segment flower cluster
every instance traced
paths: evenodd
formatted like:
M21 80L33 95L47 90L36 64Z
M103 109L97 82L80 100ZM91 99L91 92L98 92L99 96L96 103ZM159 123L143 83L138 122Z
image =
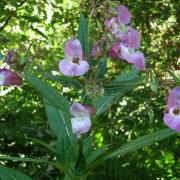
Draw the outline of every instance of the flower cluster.
M170 128L178 132L180 132L180 87L177 87L173 89L169 94L167 103L167 107L165 108L164 115L164 121L167 125Z
M89 128L90 130L91 124L91 120L90 118L95 115L96 111L95 109L88 105L83 105L76 102L74 102L71 107L70 110L71 114L73 117L71 119L72 129L74 134L76 134L78 138L83 134L87 132L88 132Z
M67 76L79 76L84 74L88 71L89 67L89 64L84 60L83 59L83 54L81 44L79 40L77 39L71 39L65 43L64 51L65 55L65 59L61 60L59 64L59 69L61 73Z
M137 30L133 28L128 25L130 23L131 19L131 14L128 9L128 8L123 5L120 5L117 9L117 16L109 18L105 20L105 24L108 30L109 31L110 31L113 38L113 41L115 41L109 50L108 55L113 59L118 60L122 59L132 64L134 64L135 67L140 70L145 69L145 58L143 53L139 51L135 50L139 48L140 48L140 44L141 38L140 34Z

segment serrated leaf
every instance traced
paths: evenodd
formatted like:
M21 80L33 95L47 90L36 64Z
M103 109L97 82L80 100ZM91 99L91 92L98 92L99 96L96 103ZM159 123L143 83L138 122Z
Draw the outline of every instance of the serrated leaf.
M83 152L86 157L88 157L93 150L92 144L95 140L95 136L93 134L92 136L88 136L88 137L84 139L83 144L84 144L83 147Z
M132 152L139 149L144 147L147 146L151 145L155 142L159 141L168 137L176 133L170 129L165 129L163 130L162 130L155 132L151 134L140 137L135 140L128 143L119 147L118 147L111 152L107 156L105 159L113 158L119 156L125 155L127 153Z
M64 137L64 133L66 133L71 140L72 136L72 131L70 117L69 113L64 112L50 104L47 100L44 100L44 102L48 118L48 123L49 123L52 130L59 140L63 138Z
M0 179L5 180L32 180L31 178L26 175L22 173L20 173L20 172L10 168L0 165Z
M98 68L98 71L96 77L97 80L102 80L105 74L106 74L107 68L107 58L105 58L101 60L100 61Z
M75 166L75 174L78 175L83 175L84 173L85 168L86 170L86 158L84 154L80 154L77 159Z
M66 98L59 93L46 82L41 80L34 75L28 71L25 71L24 76L25 80L33 87L39 92L40 92L42 96L48 100L51 104L57 108L58 108L65 112L69 112L70 104Z
M110 147L109 151L106 151L94 161L87 167L87 174L88 174L95 168L105 160L112 158L119 157L124 155L130 152L132 152L140 149L150 145L156 142L166 138L176 133L170 129L165 129L153 133L149 135L146 135L136 139L136 140L130 142L124 145L111 149L111 146L108 147Z
M59 162L65 165L65 167L69 167L74 155L73 149L73 145L71 140L66 130L62 129L61 132L62 133L61 137L58 141L56 145L57 154Z
M86 20L83 14L81 12L80 17L80 19L78 33L78 39L80 40L83 51L86 56L87 56L89 52L88 41L87 42L88 38L88 25Z
M65 112L58 109L50 104L49 103L47 100L44 100L49 123L52 130L57 137L58 139L58 141L56 145L56 148L59 162L63 164L65 164L66 167L68 167L70 163L73 158L73 149L75 141L72 131L71 123L69 114L68 114Z
M43 76L44 76L50 80L61 83L64 87L70 87L72 86L78 88L83 88L84 86L81 82L75 79L74 79L71 77L64 76L54 75L48 73L44 73Z
M87 159L87 165L91 164L91 163L103 154L108 150L109 145L105 145L102 147L98 148L93 151Z
M132 79L133 80L121 81L116 81L110 84L106 85L104 85L105 95L106 95L110 94L109 95L122 93L122 94L129 91L139 85L142 84L145 79L145 75L144 77L140 77Z

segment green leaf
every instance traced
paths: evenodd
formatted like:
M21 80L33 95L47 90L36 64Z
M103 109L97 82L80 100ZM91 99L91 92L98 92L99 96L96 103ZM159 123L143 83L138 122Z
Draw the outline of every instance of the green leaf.
M98 68L98 71L96 77L97 80L102 80L105 74L106 74L107 68L107 58L105 58L101 60L100 61Z
M88 40L88 27L87 22L83 14L80 14L80 19L78 33L78 39L80 40L84 54L87 56L89 52L89 44L87 40Z
M25 70L24 76L25 80L33 87L38 91L40 92L42 96L48 100L51 104L57 108L61 109L62 111L69 112L70 104L66 98L59 93L46 82L41 80L31 73L26 71Z
M136 139L136 140L130 142L124 145L120 146L115 145L115 149L113 145L111 147L109 144L109 150L103 151L102 155L100 157L99 155L97 159L90 164L89 165L87 169L87 174L88 174L100 164L105 160L112 158L113 158L117 157L122 156L130 152L132 152L140 149L153 144L154 143L161 140L173 135L175 132L169 129L165 129L153 133L149 135L146 135Z
M43 73L43 76L49 79L50 80L61 83L62 85L66 87L70 87L72 86L78 88L83 88L84 86L81 82L75 79L74 79L71 77L64 76L54 75L47 73Z
M24 174L19 172L19 171L14 170L10 168L0 165L0 179L5 180L32 180L31 178Z
M56 148L59 162L63 164L65 164L66 167L68 167L70 163L74 156L74 151L73 149L75 145L75 138L72 132L72 130L70 118L69 114L66 113L48 103L47 100L44 100L49 123L52 130L57 137L58 139L58 141L56 145Z
M106 89L106 93L108 94L108 95L102 96L104 97L99 97L93 102L93 106L96 110L96 116L98 116L107 110L112 104L116 103L123 94L123 93L127 92L125 90L123 91L122 92L122 88L120 88L118 93L117 92L114 94L110 95L107 93L108 91L108 89ZM133 80L138 74L139 71L134 67L131 68L133 69L129 72L126 71L120 75L116 77L116 78L113 82L114 84L118 82L119 84L121 81L121 84L127 81ZM129 87L128 89L125 89L129 91L130 89ZM131 89L134 87L135 86L131 86ZM111 90L110 92L112 92Z
M75 166L75 174L78 175L83 175L84 173L85 168L86 170L86 158L84 154L80 154L77 159Z
M146 146L152 145L155 142L159 141L168 137L176 133L170 129L165 129L163 130L162 130L155 132L151 134L140 137L135 140L128 143L119 147L118 147L111 152L107 156L105 159L113 158L118 156L122 156L126 154L127 153L135 151L142 148Z
M63 138L64 137L64 133L66 133L71 140L72 134L72 129L71 124L70 117L69 113L64 112L50 104L47 100L44 100L44 102L48 118L48 121L52 130L59 140Z
M62 135L61 139L59 139L56 145L57 154L59 162L65 165L65 167L70 167L70 164L74 157L74 153L73 146L72 142L69 136L65 130L63 129L62 131L61 129Z
M87 164L89 165L90 164L99 157L103 154L108 150L109 145L105 145L102 147L98 148L93 151L87 159Z
M106 85L104 85L105 95L109 95L122 93L122 94L129 91L137 86L142 84L145 79L145 76L141 77L138 77L131 80L123 81L116 81L110 84Z
M93 135L89 136L88 137L84 139L83 144L84 144L83 147L83 152L86 157L88 157L93 150L93 146L92 145L95 140L95 136Z

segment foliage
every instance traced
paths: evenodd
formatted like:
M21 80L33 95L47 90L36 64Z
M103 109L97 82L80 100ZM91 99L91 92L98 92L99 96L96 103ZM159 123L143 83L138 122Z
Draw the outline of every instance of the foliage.
M173 180L177 179L180 170L178 166L179 147L178 135L170 130L159 130L165 129L162 120L167 91L180 83L179 73L175 66L178 58L178 41L180 37L178 33L178 2L170 0L146 1L121 1L130 8L133 16L133 26L137 26L142 36L142 46L147 62L147 70L140 74L135 68L123 63L113 62L107 57L96 63L99 71L96 77L97 82L103 82L103 87L105 91L105 96L91 99L87 97L86 101L91 103L97 110L93 123L93 128L89 134L83 136L84 145L82 154L78 154L77 140L72 133L70 119L69 108L72 100L84 100L84 82L82 78L70 78L58 75L58 61L63 58L62 48L66 39L78 35L83 47L86 56L88 57L92 44L92 39L98 41L104 30L104 20L106 16L106 1L70 1L66 0L34 1L8 1L2 0L0 4L0 52L4 58L10 48L16 48L22 57L27 49L31 44L29 57L34 61L28 65L22 75L26 81L22 87L0 87L0 108L0 123L1 127L0 138L1 149L0 154L0 178L7 179L6 173L18 179L29 179L25 174L33 179L62 179L66 173L65 179L86 173L89 179L169 179ZM159 142L162 139L172 135L173 136ZM117 4L113 0L111 4ZM87 74L87 78L92 76ZM145 145L153 145L148 147Z

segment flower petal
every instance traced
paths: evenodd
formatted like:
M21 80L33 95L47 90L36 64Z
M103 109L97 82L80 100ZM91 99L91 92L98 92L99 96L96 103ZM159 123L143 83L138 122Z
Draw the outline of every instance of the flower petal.
M136 51L133 49L125 47L122 43L121 46L121 55L123 59L132 64L134 64L134 65L137 69L141 70L145 69L145 61L144 54L142 52L138 51Z
M0 86L4 86L15 85L21 85L22 83L22 78L16 73L10 70L6 69L0 69Z
M91 126L91 121L89 117L88 116L85 116L81 117L77 117L71 118L72 129L74 134L76 134L79 139L80 135L88 132Z
M169 92L168 102L167 103L169 108L179 105L177 106L180 106L180 87L175 87L175 89L174 87L170 93Z
M132 56L128 57L130 58L130 60L138 70L142 70L145 69L145 61L144 54L141 52L138 51L136 52L130 55Z
M71 111L72 116L89 116L89 112L88 111L84 106L79 103L75 102L74 101L70 108L70 113Z
M135 48L136 48L136 49L140 47L140 33L136 30L129 26L127 28L127 32L124 36L123 38L122 36L122 41L126 47Z
M59 64L59 68L61 73L67 76L79 76L84 74L88 71L89 67L89 64L85 61L83 60L79 61L79 64L76 64L69 61L65 59L63 60L61 60Z
M180 132L180 115L178 119L170 114L170 113L166 114L165 114L163 119L165 124L170 128L178 132Z
M92 107L88 105L84 105L83 103L83 106L88 112L91 117L93 117L96 113L96 109L95 109Z
M81 61L82 57L82 49L80 41L77 39L72 39L68 40L65 44L64 50L66 59L72 61L73 58L75 57L80 59Z
M119 60L121 57L121 44L122 43L118 42L116 43L108 50L108 54L111 58L115 60Z
M119 23L126 24L130 23L131 19L131 14L127 7L123 5L120 5L118 8L118 19Z

